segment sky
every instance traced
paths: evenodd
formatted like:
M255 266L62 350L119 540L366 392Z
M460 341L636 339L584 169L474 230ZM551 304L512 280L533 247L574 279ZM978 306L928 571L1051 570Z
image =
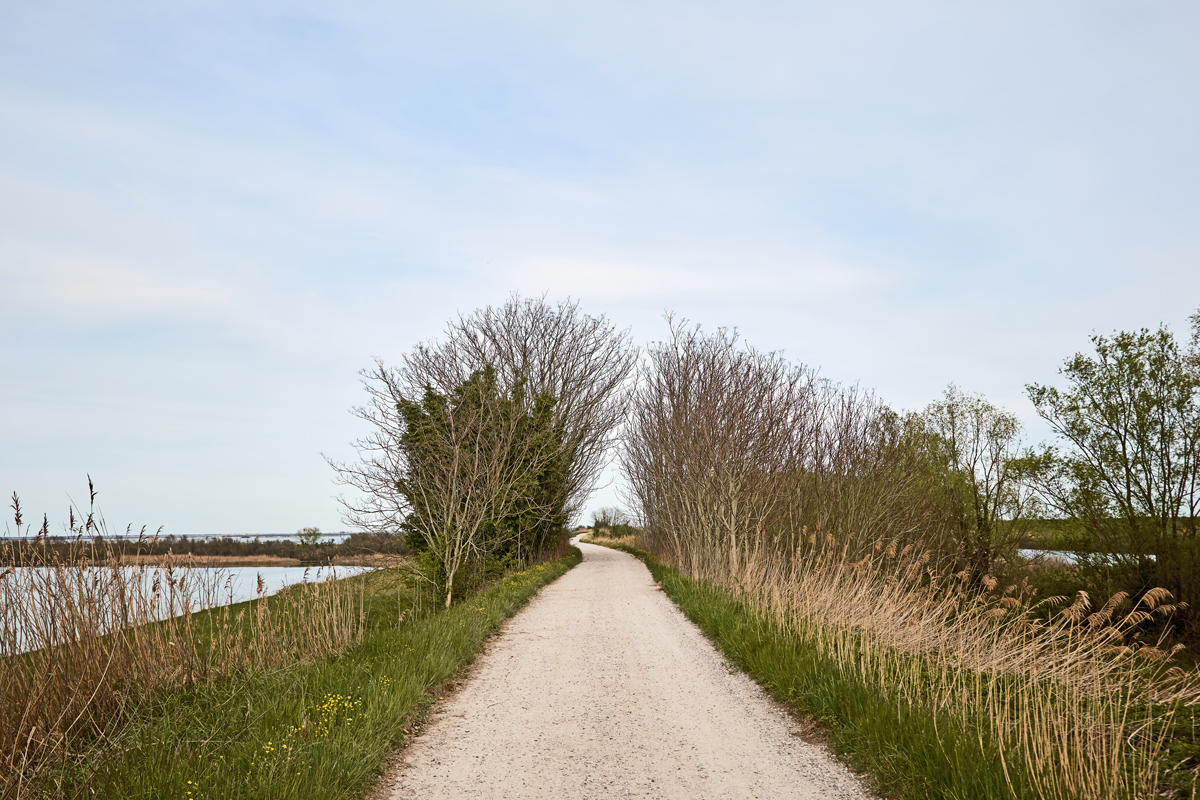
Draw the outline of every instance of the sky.
M1033 443L1049 436L1024 394L1026 383L1055 383L1063 360L1089 348L1089 335L1165 324L1182 337L1200 301L1200 10L1196 2L678 2L671 0L500 3L78 2L0 0L0 491L19 494L27 516L61 527L71 503L86 505L89 474L110 530L134 526L187 535L343 530L329 458L353 460L352 440L368 432L348 411L366 399L357 374L377 357L392 363L455 316L520 295L574 300L645 342L664 338L666 310L710 328L736 327L746 341L872 389L897 408L920 410L952 382L1019 415ZM610 469L588 507L616 504L621 477Z

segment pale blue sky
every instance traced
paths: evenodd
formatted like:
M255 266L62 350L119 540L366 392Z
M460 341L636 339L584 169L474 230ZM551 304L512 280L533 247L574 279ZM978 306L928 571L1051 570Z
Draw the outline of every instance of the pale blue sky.
M0 1L0 491L20 493L29 512L64 519L68 495L82 501L90 471L110 525L163 525L172 533L279 532L307 525L341 529L330 472L320 454L351 458L350 440L363 431L346 410L361 399L356 373L376 356L394 359L454 315L519 293L575 297L645 341L663 336L665 308L709 326L737 326L748 340L867 386L900 408L920 409L951 380L1017 412L1042 436L1022 386L1054 380L1057 367L1095 332L1168 324L1180 334L1200 301L1200 6L1193 2L963 3L619 3L109 3Z

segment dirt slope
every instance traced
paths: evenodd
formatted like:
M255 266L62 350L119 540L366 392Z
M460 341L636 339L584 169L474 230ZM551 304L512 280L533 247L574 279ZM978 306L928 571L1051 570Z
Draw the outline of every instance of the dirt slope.
M837 798L869 797L855 777L820 748L794 737L795 724L745 676L728 671L720 655L655 585L643 563L627 554L583 543L584 562L546 589L508 625L482 658L468 683L437 713L427 730L405 751L403 766L386 781L393 798Z

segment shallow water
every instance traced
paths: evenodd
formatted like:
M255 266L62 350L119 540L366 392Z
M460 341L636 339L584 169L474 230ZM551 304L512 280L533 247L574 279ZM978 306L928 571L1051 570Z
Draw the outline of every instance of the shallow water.
M1018 549L1018 555L1023 558L1032 559L1039 557L1050 560L1058 560L1073 564L1077 562L1077 558L1074 553L1067 551L1048 550L1036 549Z
M307 582L323 581L332 577L342 578L360 574L372 568L366 567L354 567L316 568L291 566L293 567L244 567L204 568L206 572L221 572L225 576L221 581L221 596L215 606L227 605L252 599L257 596L257 578L261 575L264 585L264 595L271 595L288 586L304 582L307 574Z
M1030 559L1041 557L1048 560L1057 560L1072 564L1078 563L1078 557L1074 552L1068 551L1033 549L1020 549L1017 554L1023 558ZM1145 557L1153 562L1156 558L1155 554L1149 554ZM1111 557L1115 562L1115 557Z
M121 605L123 595L129 604L141 608L140 618L163 619L190 611L224 606L274 594L291 585L352 576L368 571L371 567L193 567L170 570L148 566L126 566L116 575L111 568L95 567L79 570L54 570L45 567L0 569L0 657L24 651L30 641L45 641L45 637L32 634L26 614L36 595L52 595L62 600L67 600L95 623L92 629L111 630L124 624L117 610L103 605ZM62 641L57 634L49 638Z

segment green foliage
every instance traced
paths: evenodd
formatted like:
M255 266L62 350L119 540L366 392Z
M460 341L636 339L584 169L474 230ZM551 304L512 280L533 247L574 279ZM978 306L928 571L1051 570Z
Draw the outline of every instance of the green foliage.
M615 523L609 529L611 538L618 538L638 536L642 534L642 530L628 523Z
M1197 778L1200 773L1200 709L1193 706L1180 710L1166 736L1163 759L1171 768L1164 777L1167 790L1162 792L1160 796L1184 798L1195 798L1197 794Z
M338 547L342 554L350 555L359 554L404 554L408 553L404 537L400 534L388 532L356 532L346 537Z
M629 517L620 509L613 507L605 507L594 512L592 523L593 536L601 536L616 539L641 535L642 530L631 524Z
M451 600L517 564L527 562L545 550L565 525L566 477L572 455L563 447L562 430L554 421L555 398L545 393L528 399L520 382L509 394L499 390L494 370L489 366L472 374L447 397L427 385L420 402L400 397L396 406L404 426L398 444L405 466L394 486L410 510L402 525L423 576Z
M1026 388L1039 413L1054 428L1063 446L1047 448L1032 460L1040 490L1055 511L1080 523L1106 556L1084 558L1084 569L1107 572L1135 593L1160 585L1194 608L1200 601L1200 559L1196 522L1200 509L1200 370L1194 359L1182 354L1172 334L1163 327L1156 331L1120 332L1111 338L1093 335L1094 355L1075 354L1060 371L1069 384L1065 389L1032 384ZM1189 614L1193 634L1200 633L1194 613Z
M567 499L567 477L571 462L571 453L565 448L562 427L555 421L554 412L556 401L552 396L544 394L537 397L529 411L521 414L517 427L517 442L512 449L514 458L523 462L513 468L522 478L513 488L512 499L505 514L500 515L491 523L488 538L496 544L492 557L499 563L516 562L536 556L545 550L564 529L567 522L564 506Z
M322 534L318 527L305 527L297 530L297 535L300 545L311 547L321 544L321 540Z

